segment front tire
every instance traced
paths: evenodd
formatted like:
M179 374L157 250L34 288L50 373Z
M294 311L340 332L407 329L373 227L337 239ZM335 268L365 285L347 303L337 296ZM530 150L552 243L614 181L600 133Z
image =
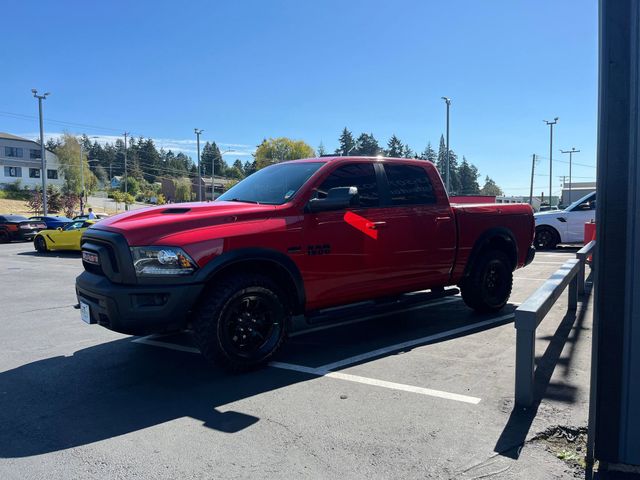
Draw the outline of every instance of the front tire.
M462 297L467 306L481 313L494 312L500 310L506 305L511 293L513 282L513 273L510 260L504 252L497 250L492 250L481 253L469 274L460 285Z
M0 230L0 244L7 243L9 243L11 239L9 232L5 230Z
M543 226L536 229L534 244L538 249L543 250L554 250L557 246L560 241L559 235L555 229L545 226Z
M205 297L196 311L193 320L194 339L203 356L209 361L231 371L240 372L251 370L266 364L280 347L285 339L290 314L289 303L275 282L266 276L255 274L237 274L205 291Z
M46 253L48 250L46 243L46 241L41 236L37 236L34 240L34 247L37 252L42 253Z

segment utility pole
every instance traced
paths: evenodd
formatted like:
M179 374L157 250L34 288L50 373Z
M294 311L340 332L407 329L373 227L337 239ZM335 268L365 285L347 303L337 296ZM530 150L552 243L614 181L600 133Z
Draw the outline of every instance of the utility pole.
M549 177L549 205L551 208L552 190L552 165L553 159L552 161L553 145L553 127L559 119L559 117L555 117L553 121L542 120L550 127L550 145L549 172L550 170Z
M572 191L572 157L573 153L577 153L581 151L580 150L576 150L573 146L571 150L565 151L561 150L561 153L565 154L568 153L569 155L569 204L573 202Z
M79 142L80 152L80 165L81 179L82 187L80 207L80 211L81 215L84 215L85 193L84 168L83 170L83 146L81 142Z
M127 138L129 134L130 133L125 131L123 134L124 136L124 166L125 188L125 196L128 192L128 182L127 161ZM128 210L128 205L126 201L125 202L125 210Z
M197 138L197 149L198 171L198 200L202 202L202 193L203 173L201 164L200 151L200 134L205 130L194 128L194 132ZM212 161L212 198L213 196L213 173L214 161ZM206 190L205 192L205 198L206 196Z
M42 100L44 100L51 93L47 92L42 95L38 95L36 89L31 89L33 96L38 99L39 109L40 146L41 148L41 168L42 190L42 195L43 215L46 216L48 212L47 207L47 201L46 182L47 178L46 161L46 153L44 141L43 116Z
M449 127L450 111L451 99L447 97L440 97L445 101L446 105L446 160L445 182L446 186L447 193L450 193L450 157L449 134Z
M531 178L530 189L529 203L532 207L533 206L532 202L533 196L534 173L535 169L536 158L536 154L532 154L532 159Z

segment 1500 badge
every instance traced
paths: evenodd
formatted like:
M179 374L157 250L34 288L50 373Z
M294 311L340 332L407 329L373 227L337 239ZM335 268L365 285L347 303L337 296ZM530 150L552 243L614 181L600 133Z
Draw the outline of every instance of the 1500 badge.
M307 251L308 255L314 256L317 255L323 255L330 254L331 252L331 245L329 244L324 244L320 245L310 245L307 247Z

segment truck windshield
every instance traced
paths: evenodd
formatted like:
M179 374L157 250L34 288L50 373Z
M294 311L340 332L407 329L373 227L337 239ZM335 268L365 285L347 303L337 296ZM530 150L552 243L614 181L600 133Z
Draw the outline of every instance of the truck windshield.
M263 204L280 205L290 201L299 189L318 169L325 162L302 162L298 163L285 163L273 165L260 170L246 178L216 199L222 201L232 201Z

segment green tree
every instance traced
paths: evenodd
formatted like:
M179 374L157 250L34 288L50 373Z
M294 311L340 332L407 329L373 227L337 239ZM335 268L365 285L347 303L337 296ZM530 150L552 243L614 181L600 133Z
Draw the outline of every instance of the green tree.
M502 196L503 192L501 188L495 183L495 181L488 176L486 176L484 185L480 192L483 196L484 195Z
M215 166L215 176L226 176L227 174L228 166L224 160L219 148L215 142L211 143L207 142L204 147L201 154L202 172L204 176L212 176L212 166Z
M389 140L387 145L387 149L385 153L387 157L399 158L403 156L404 152L404 146L397 136L394 134Z
M177 202L184 202L191 201L192 193L192 185L190 179L185 177L173 180L175 188L175 198Z
M355 152L352 152L353 155L366 156L376 156L382 152L381 148L379 146L378 142L372 134L363 133L357 138Z
M255 161L251 162L252 161L245 161L245 162L243 166L243 172L245 177L247 177L256 172L256 165Z
M458 169L457 156L453 150L449 150L449 161L450 183L450 189L449 194L456 194L460 192L461 187ZM436 161L436 166L440 172L443 179L446 183L446 174L447 152L444 136L441 135L439 149Z
M324 155L326 155L326 150L324 146L322 140L318 146L317 155L320 157Z
M126 183L127 183L126 188L127 186L127 193L128 193L134 196L138 195L141 191L141 182L137 178L133 176L129 176ZM125 184L124 179L120 188L123 193L125 190Z
M352 149L355 147L356 143L351 132L345 127L342 132L339 138L339 145L338 149L334 152L338 155L346 155L352 152Z
M64 179L64 191L67 193L73 193L79 195L83 192L83 177L84 179L84 189L89 193L93 191L97 185L97 179L89 167L86 152L81 152L80 143L77 138L69 134L64 134L60 143L55 152L58 159L60 171Z
M258 147L254 155L255 159L256 169L260 169L272 164L284 161L312 157L315 155L314 149L303 141L299 140L294 140L284 137L274 138L264 140Z
M437 159L437 155L435 151L432 147L431 142L428 142L427 146L423 152L420 157L425 160L427 160L435 164Z
M463 195L472 195L480 193L480 187L477 181L478 176L479 176L477 168L473 165L469 164L463 155L463 161L458 170L458 174L460 182L460 189L459 193Z

